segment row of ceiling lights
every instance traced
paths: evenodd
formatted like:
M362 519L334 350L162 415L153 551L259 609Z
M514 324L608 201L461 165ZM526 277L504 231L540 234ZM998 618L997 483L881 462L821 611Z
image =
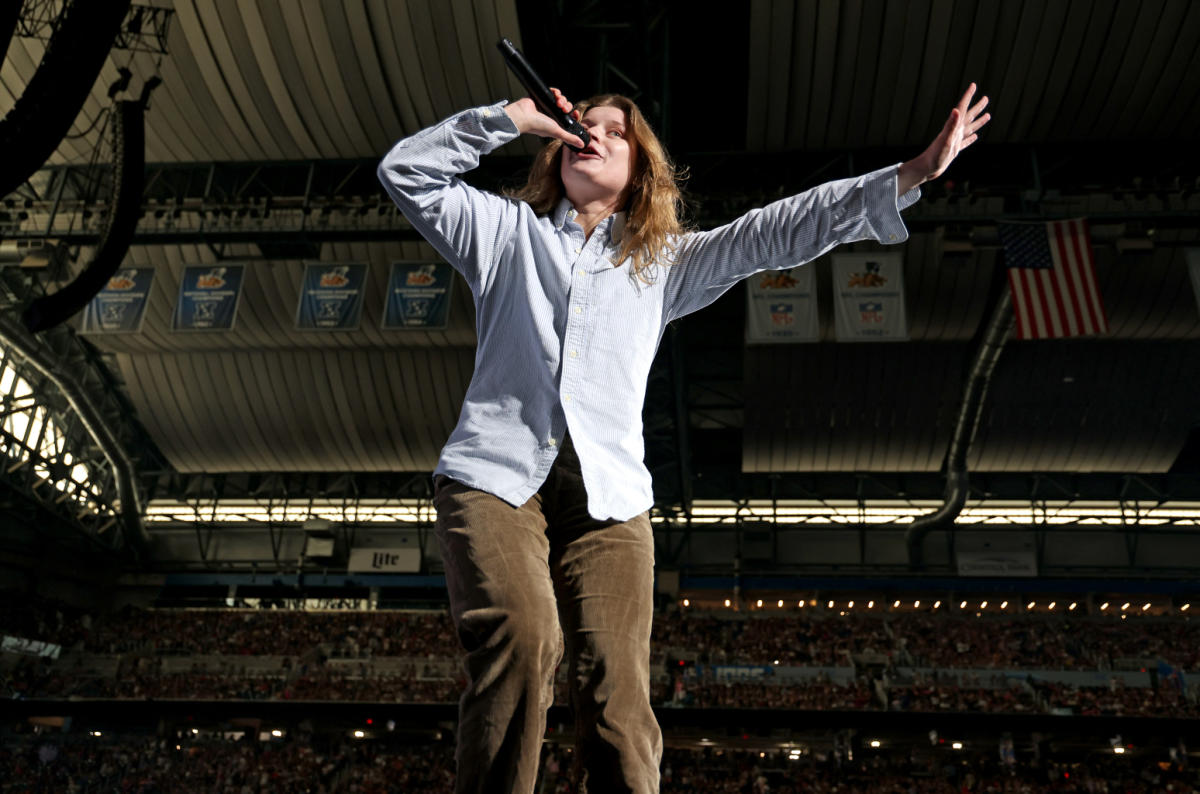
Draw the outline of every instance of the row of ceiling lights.
M815 598L808 601L802 600L797 601L797 608L804 608L808 606L817 606L818 602ZM862 603L850 600L845 603L845 609L853 610L856 606L863 607ZM830 599L825 606L828 610L838 609L838 602ZM1049 611L1053 611L1060 605L1054 600L1048 602L1045 608ZM1027 611L1033 611L1038 606L1038 601L1031 601L1026 604ZM1133 603L1127 601L1120 606L1120 612L1127 612ZM892 604L893 609L903 608L904 602L897 598ZM985 610L991 602L983 600L978 603L978 610ZM943 601L939 599L932 602L932 609L936 610L941 608ZM967 610L970 605L966 599L959 603L959 610ZM867 600L865 608L869 610L875 608L876 600ZM912 609L921 609L922 600L918 599L912 602ZM1006 610L1011 602L1002 600L999 605L999 610ZM1148 611L1153 607L1153 603L1147 602L1141 606L1141 611ZM1078 606L1078 602L1072 601L1067 607L1067 611L1074 611ZM1098 607L1102 611L1107 611L1111 605L1107 600ZM777 608L785 608L789 602L782 599L777 601ZM1190 603L1185 603L1178 608L1182 613L1190 610ZM683 607L691 607L691 601L688 597L681 600ZM756 599L755 608L764 608L764 599ZM733 605L732 599L724 599L724 606L731 609Z

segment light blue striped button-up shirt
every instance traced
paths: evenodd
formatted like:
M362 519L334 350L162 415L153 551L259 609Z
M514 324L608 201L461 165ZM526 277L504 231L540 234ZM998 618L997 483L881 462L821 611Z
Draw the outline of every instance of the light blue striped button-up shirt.
M750 212L724 227L682 235L673 262L656 265L649 285L632 274L630 262L612 263L625 220L621 213L604 220L587 240L565 198L552 215L537 217L526 203L477 190L457 177L477 166L481 156L518 137L519 132L500 104L465 111L397 143L382 161L377 172L388 193L415 228L466 278L475 299L478 341L475 368L456 427L443 450L436 472L519 505L531 498L546 479L568 429L579 458L592 518L627 520L653 504L650 475L645 466L641 415L649 369L667 323L710 304L737 282L758 271L791 267L812 260L839 243L868 239L894 244L908 239L899 211L919 198L916 188L898 199L895 165L860 177L831 182Z

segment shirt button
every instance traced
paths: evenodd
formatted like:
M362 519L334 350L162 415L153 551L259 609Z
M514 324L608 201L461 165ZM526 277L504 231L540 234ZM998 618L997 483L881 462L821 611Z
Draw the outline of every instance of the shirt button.
M568 394L564 395L563 400L566 404L572 401L571 395Z
M575 253L581 253L581 249L580 247L576 247L575 249ZM894 235L893 238L894 240Z
M549 438L548 445L551 447L555 447L557 443L555 439L551 438L550 440Z
M572 350L569 354L571 358L577 358L578 356L578 351L576 350Z
M581 314L582 312L582 308L580 307L576 307L574 311L575 311L576 314Z
M893 241L896 240L896 235L894 234L890 234L889 237L889 239Z

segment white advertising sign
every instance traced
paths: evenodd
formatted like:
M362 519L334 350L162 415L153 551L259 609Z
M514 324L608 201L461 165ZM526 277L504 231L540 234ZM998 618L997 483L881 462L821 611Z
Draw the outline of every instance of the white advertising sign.
M996 577L1030 577L1037 576L1037 562L1035 553L1031 551L960 551L956 552L958 575L963 576Z
M355 573L419 573L421 565L421 554L419 549L413 548L357 548L351 550L347 568L348 572Z

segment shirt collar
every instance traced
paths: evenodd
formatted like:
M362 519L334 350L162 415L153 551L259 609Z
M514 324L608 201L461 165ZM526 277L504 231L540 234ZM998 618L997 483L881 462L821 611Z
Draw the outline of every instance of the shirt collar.
M626 213L622 211L609 216L595 230L601 232L607 231L611 245L615 246L619 245L624 234L626 222ZM559 202L552 214L553 225L560 231L568 220L574 220L576 214L570 200L564 196Z
M573 212L573 207L569 199L563 197L559 202L552 215L553 224L557 229L561 230L565 224L568 216L568 212ZM572 213L571 218L575 217Z

